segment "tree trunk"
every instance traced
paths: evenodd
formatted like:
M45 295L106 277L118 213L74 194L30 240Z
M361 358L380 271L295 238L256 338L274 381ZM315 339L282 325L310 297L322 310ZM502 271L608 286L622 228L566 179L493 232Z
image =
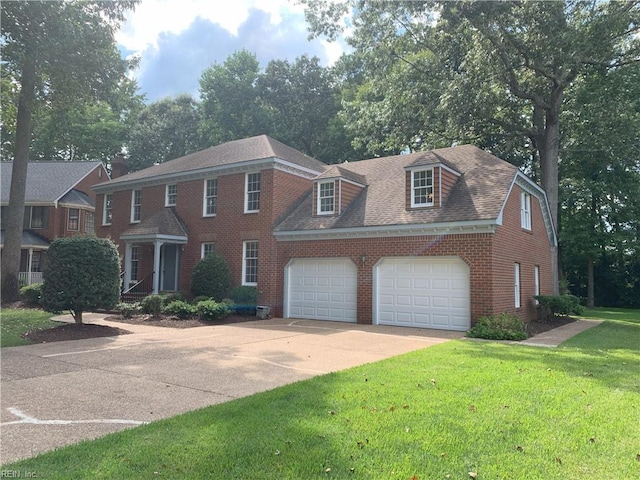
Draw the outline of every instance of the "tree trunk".
M72 315L74 319L76 325L82 325L83 323L83 311L81 310L71 310Z
M594 295L594 264L593 257L589 256L587 263L588 274L587 293L587 308L594 308L595 304Z
M36 69L36 62L34 53L27 50L22 70L21 85L17 113L15 150L12 171L8 212L8 217L2 254L2 275L1 279L2 301L7 302L17 301L19 297L19 289L18 276L20 264L21 244L24 216L24 210L31 127L31 116L35 93Z
M560 134L560 126L559 119L563 95L561 89L554 89L551 95L550 104L546 109L545 118L545 125L543 141L539 146L541 174L541 184L546 193L550 208L551 217L556 234L558 233L558 192L559 178L558 169ZM558 247L554 246L551 248L552 254L552 273L553 289L554 295L559 295Z

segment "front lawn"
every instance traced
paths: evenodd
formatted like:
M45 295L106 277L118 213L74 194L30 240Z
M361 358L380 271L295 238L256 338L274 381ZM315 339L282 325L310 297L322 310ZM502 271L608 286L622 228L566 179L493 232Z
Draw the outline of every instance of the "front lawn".
M0 347L6 347L24 345L31 343L27 340L20 336L28 331L51 328L63 324L59 322L55 322L50 320L53 314L39 309L24 309L2 308L0 311Z
M640 323L640 309L605 307L598 307L594 308L586 308L584 312L580 317L588 319L592 319L615 320Z
M2 469L36 472L39 478L66 478L365 479L599 479L637 478L640 473L640 377L640 343L628 340L640 337L640 323L608 321L581 334L559 348L541 348L468 340L454 341L379 362L289 385L281 388L196 411L62 449L7 466ZM595 345L597 336L606 338L606 345Z

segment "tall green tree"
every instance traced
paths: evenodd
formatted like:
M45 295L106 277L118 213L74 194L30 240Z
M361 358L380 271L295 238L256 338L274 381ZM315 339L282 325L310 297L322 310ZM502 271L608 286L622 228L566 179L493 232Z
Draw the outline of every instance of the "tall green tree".
M45 101L60 103L81 97L100 98L108 93L114 85L125 76L128 62L123 61L115 45L114 34L123 20L125 11L134 7L137 1L114 0L109 2L75 1L52 2L48 1L24 1L2 2L0 8L2 17L1 38L3 45L3 66L13 73L19 87L10 198L2 260L2 301L12 301L18 298L18 276L28 160L31 137L31 121L36 102Z
M606 69L619 68L640 60L640 7L637 1L616 2L567 1L563 2L485 2L475 1L443 2L346 0L342 2L318 0L302 0L307 6L306 14L313 34L337 35L341 18L349 13L352 17L353 34L350 40L358 55L366 56L368 64L383 67L367 72L380 84L371 86L367 76L367 101L361 104L368 108L374 105L384 113L384 105L371 101L402 81L406 97L414 93L413 114L422 117L427 130L433 125L452 136L470 137L477 136L491 142L504 143L500 136L531 155L531 170L538 173L550 204L553 222L558 228L558 172L561 147L561 116L568 89L587 67L596 65ZM382 145L398 143L393 126L381 130L377 137ZM360 117L357 112L359 105L354 101L350 118L372 119L376 116L365 110ZM416 132L406 131L407 147L416 143ZM426 135L418 131L417 140L422 141ZM556 290L558 285L557 268L554 269ZM385 75L389 71L396 71L398 75Z
M200 90L202 118L202 134L208 144L213 145L236 139L258 135L266 132L270 123L268 112L260 100L256 86L260 71L259 64L255 55L245 50L241 50L229 56L222 64L215 64L205 69L200 78Z
M588 306L593 307L597 302L607 306L638 306L640 300L640 63L612 70L593 67L573 85L562 119L565 126L562 160L560 164L561 182L561 254L565 276L573 292L586 297ZM637 297L635 305L630 300Z
M127 144L128 164L131 170L138 170L159 163L186 155L206 147L201 134L201 125L202 119L199 105L191 95L183 94L175 97L162 99L145 106L140 112L130 130L130 136Z

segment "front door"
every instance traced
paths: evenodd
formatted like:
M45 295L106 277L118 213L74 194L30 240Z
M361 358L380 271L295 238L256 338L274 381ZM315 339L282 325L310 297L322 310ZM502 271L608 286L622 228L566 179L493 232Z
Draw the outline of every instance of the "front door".
M161 269L160 288L163 291L173 291L177 290L178 280L178 258L180 249L178 244L164 244L161 248L161 260L160 264Z

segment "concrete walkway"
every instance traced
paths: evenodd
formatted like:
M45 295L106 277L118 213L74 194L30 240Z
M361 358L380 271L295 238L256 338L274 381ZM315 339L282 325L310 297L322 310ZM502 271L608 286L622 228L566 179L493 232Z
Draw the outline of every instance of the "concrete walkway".
M561 343L578 334L598 325L603 322L599 320L578 320L576 321L534 336L524 341L516 343L533 346L557 347Z

